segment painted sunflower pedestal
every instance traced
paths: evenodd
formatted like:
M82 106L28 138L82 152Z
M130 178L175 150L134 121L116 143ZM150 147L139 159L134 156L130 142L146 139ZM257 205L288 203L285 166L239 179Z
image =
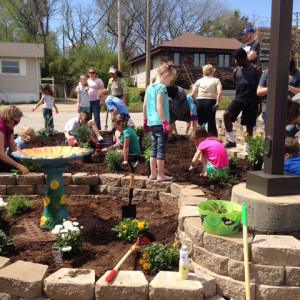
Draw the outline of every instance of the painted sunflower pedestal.
M12 153L14 157L24 160L29 160L41 165L41 168L46 175L46 189L45 193L43 214L40 220L40 227L43 228L53 229L58 224L62 224L63 220L69 216L67 208L66 199L63 182L63 174L69 162L88 155L94 150L85 148L66 146L54 146L52 147L46 147L27 149L20 150Z

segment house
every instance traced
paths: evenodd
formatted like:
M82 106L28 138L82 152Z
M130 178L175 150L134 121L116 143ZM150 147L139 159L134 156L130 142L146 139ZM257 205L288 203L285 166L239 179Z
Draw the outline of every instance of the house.
M223 88L232 87L232 72L235 65L232 57L232 53L241 46L241 42L233 38L215 38L202 36L187 32L179 36L156 47L151 50L151 65L150 78L154 78L156 75L156 70L162 61L169 60L173 61L177 71L177 84L187 88L191 82L193 82L202 77L202 66L209 64L213 65L216 69L215 76L219 78L223 84ZM133 69L132 77L136 86L141 87L145 87L146 55L142 54L131 59L130 63Z
M10 103L38 101L39 99L41 76L41 67L44 62L44 45L39 43L22 43L0 42L0 100Z

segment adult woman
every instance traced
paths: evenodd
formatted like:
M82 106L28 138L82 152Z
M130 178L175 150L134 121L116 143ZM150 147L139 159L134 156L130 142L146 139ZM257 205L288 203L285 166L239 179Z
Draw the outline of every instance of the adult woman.
M192 98L196 99L195 103L197 111L198 120L198 124L201 125L204 123L208 123L208 133L212 136L218 137L215 119L215 114L221 100L222 94L222 86L220 80L217 78L213 77L214 73L214 69L212 65L208 64L203 67L203 77L195 82L194 88L192 92Z
M122 77L122 72L119 71L116 66L111 66L109 70L111 77L109 80L108 84L107 89L111 95L119 98L126 104L127 85L125 80Z
M13 168L17 169L24 173L29 173L29 170L24 166L19 163L13 159L5 153L7 147L12 152L17 150L17 147L14 141L14 127L19 123L21 118L23 115L20 109L15 106L9 106L0 111L0 172L9 172Z
M129 160L130 162L131 157L136 157L140 155L140 147L138 138L134 130L128 125L127 124L127 119L120 115L117 115L116 117L112 119L112 122L115 129L119 132L120 132L119 141L117 141L117 143L110 147L102 150L104 151L121 148L119 147L122 146L123 148L122 153L123 151L123 160L122 164L127 164Z
M101 130L100 116L100 112L102 103L98 98L98 94L99 90L104 88L104 86L103 82L100 78L96 78L96 73L95 68L91 67L90 66L88 73L89 74L88 85L89 87L88 92L90 104L90 112L94 117L94 119L98 129Z

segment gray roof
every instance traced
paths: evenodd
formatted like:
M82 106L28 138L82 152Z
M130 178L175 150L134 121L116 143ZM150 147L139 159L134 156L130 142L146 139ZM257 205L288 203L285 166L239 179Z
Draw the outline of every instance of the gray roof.
M38 57L43 58L44 56L44 45L41 43L24 43L4 42L0 42L0 56L3 57Z

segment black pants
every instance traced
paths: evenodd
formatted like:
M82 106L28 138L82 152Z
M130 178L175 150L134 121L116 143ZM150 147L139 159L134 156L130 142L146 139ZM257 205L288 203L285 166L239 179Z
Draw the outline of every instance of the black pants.
M197 109L198 123L200 126L204 123L208 123L208 133L212 136L213 136L217 137L218 135L215 118L216 113L217 112L212 110L212 107L216 104L216 100L214 99L198 99L195 101L196 109Z

